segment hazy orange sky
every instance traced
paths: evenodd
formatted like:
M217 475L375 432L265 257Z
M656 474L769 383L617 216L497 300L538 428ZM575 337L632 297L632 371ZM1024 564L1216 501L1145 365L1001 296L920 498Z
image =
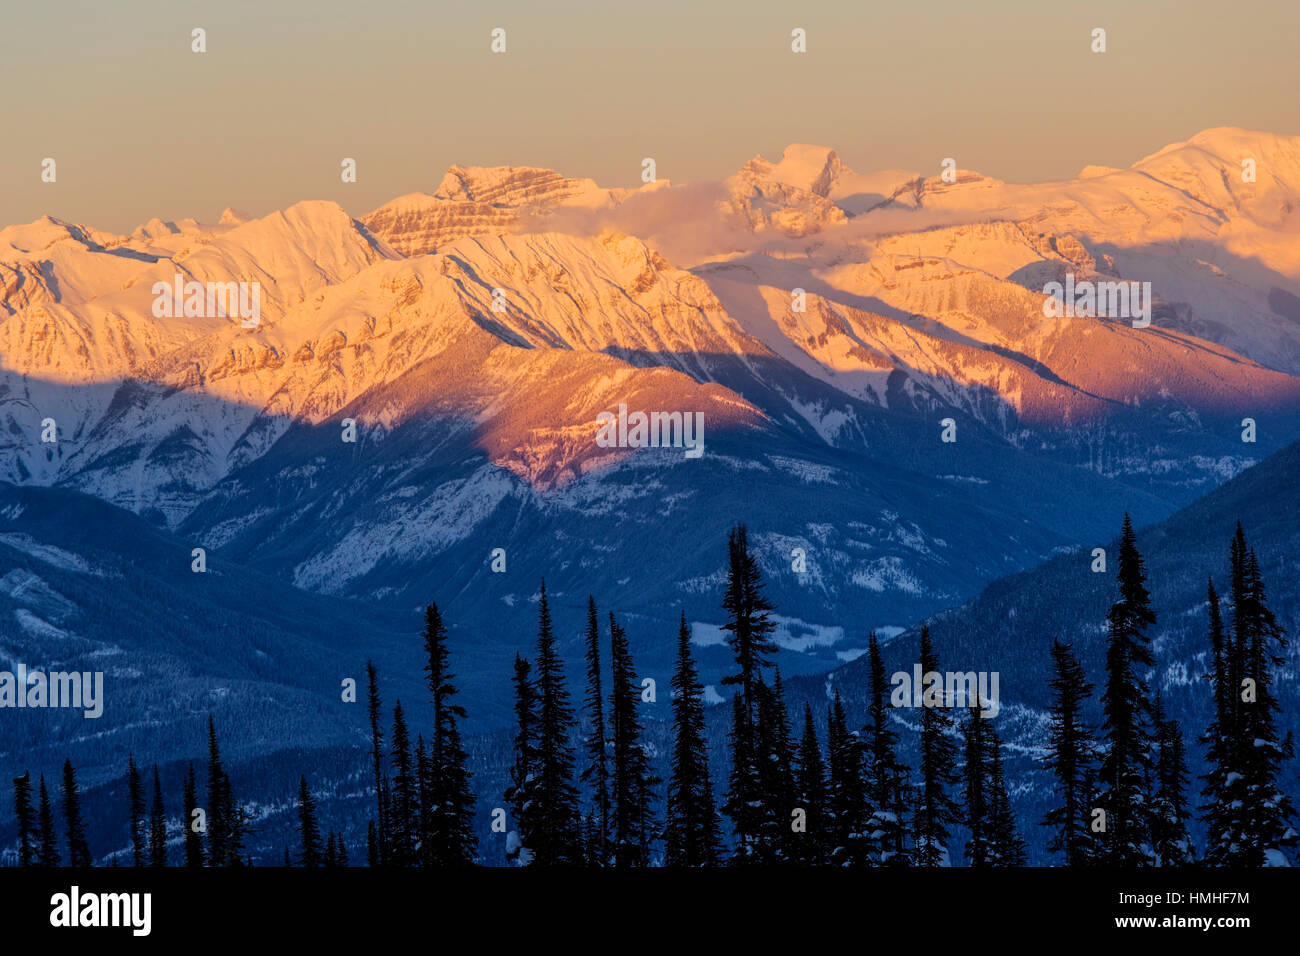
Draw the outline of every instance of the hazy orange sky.
M775 159L790 141L830 145L855 169L903 168L932 173L950 155L963 167L1015 182L1070 177L1086 164L1122 166L1207 127L1228 125L1300 134L1299 4L1292 0L1003 0L994 4L947 0L881 5L842 0L589 2L489 0L453 4L408 0L286 2L282 0L9 0L0 23L0 73L6 93L0 163L0 226L49 215L123 232L154 216L213 221L228 204L259 216L302 199L332 199L357 216L402 193L434 190L450 164L548 166L610 186L638 185L642 157L654 157L661 180L721 179L759 152ZM357 159L358 182L344 185L339 174L343 157ZM489 52L492 28L506 29L508 53ZM1089 51L1094 26L1108 31L1108 53ZM190 52L192 28L207 30L207 53ZM790 32L807 30L808 53L791 53ZM41 183L41 160L57 161L57 183Z

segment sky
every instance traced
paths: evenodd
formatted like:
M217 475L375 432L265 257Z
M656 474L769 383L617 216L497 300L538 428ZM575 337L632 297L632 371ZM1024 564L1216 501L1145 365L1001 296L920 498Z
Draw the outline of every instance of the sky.
M599 2L352 0L7 0L0 18L0 77L6 92L0 148L0 227L47 215L123 233L152 218L215 220L228 205L259 217L303 199L333 199L356 217L406 192L434 192L450 164L546 166L608 186L639 186L643 157L654 157L659 178L679 182L722 179L759 153L775 160L791 141L831 146L859 172L896 167L935 175L943 158L1002 180L1023 182L1070 178L1086 165L1124 166L1206 128L1225 125L1300 135L1299 5L1292 0L1089 0L931 0L883 5L851 0L603 0ZM491 53L491 30L506 30L506 53ZM341 182L342 159L356 159L357 182ZM191 52L191 30L205 29L207 52ZM1095 27L1106 28L1107 52L1090 51ZM807 53L790 51L794 28L806 30ZM56 182L41 182L42 160L56 161Z

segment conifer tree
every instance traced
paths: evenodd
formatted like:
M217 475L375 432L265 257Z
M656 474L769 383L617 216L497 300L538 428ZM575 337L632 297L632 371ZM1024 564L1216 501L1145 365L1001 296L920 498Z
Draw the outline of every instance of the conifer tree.
M127 779L133 866L144 867L147 859L146 840L146 824L145 820L146 806L142 781L138 768L133 759L133 754L129 753Z
M671 777L668 788L665 836L665 864L671 867L707 867L719 865L722 857L722 836L714 798L705 733L706 727L702 687L690 650L691 634L683 611L679 626L676 666L672 677L674 742Z
M211 868L235 865L238 859L238 838L236 832L238 826L230 781L224 770L214 720L210 713L209 718L208 800L207 808L208 864Z
M638 714L639 690L629 644L625 631L610 612L611 658L610 730L612 746L611 791L612 832L614 865L622 867L649 865L648 853L653 824L650 813L652 789L659 781L653 776L642 740L642 728Z
M991 865L991 767L989 731L991 727L980 715L980 703L972 700L968 718L963 728L964 748L964 783L965 821L971 835L964 849L969 866L973 868L983 868Z
M760 776L758 731L759 697L762 669L771 665L770 657L777 649L771 636L776 627L769 613L775 608L762 592L763 586L757 561L750 551L745 524L738 524L728 534L728 578L722 605L728 616L722 628L730 633L725 643L732 649L737 671L723 678L721 684L737 686L740 706L733 709L733 725L730 736L733 761L728 796L723 809L732 820L737 846L731 862L738 864L757 862L762 853L760 830L764 827L765 805Z
M514 742L514 761L510 771L511 784L505 792L505 798L510 804L515 824L512 841L508 841L508 857L523 865L532 861L532 851L528 847L528 841L532 832L535 803L537 747L537 707L535 687L530 675L531 667L527 660L516 654L514 664L512 682L514 686L517 733Z
M342 833L337 836L337 865L342 868L350 867L350 862L349 857Z
M1146 585L1146 572L1130 519L1126 513L1120 542L1118 580L1121 595L1108 614L1107 678L1103 696L1103 738L1106 748L1098 779L1103 789L1097 804L1106 812L1105 862L1112 867L1144 866L1153 863L1150 824L1151 809L1146 799L1147 785L1152 773L1151 752L1152 737L1150 696L1143 670L1154 665L1147 630L1156 620Z
M1275 670L1285 664L1281 652L1287 645L1286 635L1267 603L1266 591L1255 552L1248 546L1239 522L1230 553L1234 631L1228 644L1226 669L1231 697L1231 729L1222 737L1226 753L1212 756L1212 778L1217 777L1218 793L1214 796L1223 805L1210 813L1210 842L1206 859L1221 865L1241 866L1288 865L1287 853L1296 846L1295 805L1280 784L1284 763L1291 755L1290 739L1280 739L1276 721L1280 706L1274 691Z
M195 830L195 811L198 807L197 796L197 785L195 772L192 761L188 766L188 772L185 780L183 797L184 807L184 817L183 821L184 835L185 866L189 868L203 867L204 863L202 839L199 832Z
M167 847L166 816L158 767L156 762L153 766L153 796L149 822L148 858L150 867L165 867L167 863Z
M593 597L589 595L587 625L585 635L585 648L587 676L585 707L590 728L587 744L588 763L581 777L582 781L592 786L595 810L592 833L588 835L588 858L595 865L605 865L609 860L611 801L606 729L600 658L600 636L596 604Z
M1211 648L1211 665L1205 677L1210 683L1214 707L1212 720L1200 740L1207 748L1208 772L1201 778L1206 782L1202 792L1207 802L1200 807L1207 827L1206 863L1213 866L1224 866L1235 861L1231 848L1239 845L1240 824L1238 807L1242 805L1234 791L1240 776L1236 769L1237 713L1237 696L1230 675L1234 648L1225 631L1219 598L1211 579L1208 584L1209 639ZM1234 558L1237 552L1235 539L1231 551Z
M537 743L534 804L532 816L533 830L528 836L535 866L575 865L581 862L581 838L577 791L574 785L574 752L571 740L574 716L563 674L562 664L555 642L544 580L540 589L536 690L538 702Z
M419 819L418 806L418 780L412 758L408 731L400 701L394 707L391 754L394 773L392 781L392 797L389 822L390 860L393 866L408 867L415 865L418 860Z
M1088 866L1093 857L1095 845L1090 828L1092 795L1089 784L1093 774L1095 743L1083 716L1083 707L1093 689L1070 645L1054 639L1051 653L1053 669L1052 687L1053 699L1049 709L1050 729L1048 754L1044 762L1057 780L1052 792L1059 802L1047 812L1042 824L1054 830L1048 849L1063 855L1065 864L1072 867Z
M827 794L826 773L809 703L805 701L803 732L799 749L797 780L799 807L805 811L806 830L797 840L799 847L798 861L804 865L816 867L825 865L828 860L830 830L827 809Z
M866 793L863 746L858 736L849 731L845 713L837 688L828 712L828 775L827 808L832 837L828 851L829 861L832 866L859 868L871 865L878 854L869 825L873 817Z
M368 680L367 706L371 732L371 752L376 800L376 832L371 844L375 855L371 866L381 866L387 861L388 805L388 794L383 768L384 749L383 744L384 732L382 726L382 704L378 687L377 672L373 662L368 660L366 665Z
M32 789L29 771L25 771L22 776L13 778L15 818L18 827L19 863L21 867L32 867L37 858L37 845L36 812L32 803Z
M1186 794L1188 775L1183 739L1178 723L1166 716L1161 693L1157 691L1153 715L1155 731L1156 760L1155 765L1155 790L1152 809L1152 837L1157 866L1180 866L1192 863L1192 849L1186 826L1188 816Z
M757 687L759 705L757 726L756 757L761 805L758 858L765 865L797 863L799 849L793 831L793 812L797 805L797 791L794 773L794 745L779 668L770 687L760 680Z
M51 805L43 773L39 780L39 800L37 842L37 866L44 868L58 867L61 862L55 829L54 815Z
M950 835L949 826L960 818L960 810L947 789L958 781L956 762L956 745L947 735L954 721L946 709L943 689L927 687L922 697L918 804L913 823L915 838L912 861L918 866L947 866L950 862L946 845ZM923 626L920 638L920 661L923 674L939 673L939 663L932 646L928 627Z
M429 843L425 856L429 864L437 866L463 866L474 862L477 848L477 836L474 827L475 800L470 788L471 773L468 769L468 755L464 749L458 723L466 718L466 710L453 700L458 691L453 682L455 677L449 668L448 632L435 602L426 607L424 645L427 659L425 669L434 706L434 732L430 750L429 775L430 806L426 829Z
M873 631L869 636L869 714L867 756L869 763L867 797L874 811L867 827L879 849L879 860L883 865L906 866L910 862L906 846L907 769L897 758L898 736L890 727L889 715L890 686L877 636Z
M93 862L87 839L85 823L82 815L80 793L75 771L70 761L65 759L62 778L62 798L69 856L68 860L69 866L76 868L91 866Z
M332 828L328 833L323 858L323 867L332 869L338 866L337 844L337 838Z
M1011 806L1006 786L1000 739L990 717L987 730L989 771L988 804L989 865L996 867L1021 867L1027 863L1027 850L1019 832Z
M299 799L298 803L299 831L301 842L300 865L306 868L315 868L320 866L322 862L320 833L315 802L306 783L305 776L300 776ZM331 830L330 838L332 842L334 836ZM333 848L331 842L331 853Z

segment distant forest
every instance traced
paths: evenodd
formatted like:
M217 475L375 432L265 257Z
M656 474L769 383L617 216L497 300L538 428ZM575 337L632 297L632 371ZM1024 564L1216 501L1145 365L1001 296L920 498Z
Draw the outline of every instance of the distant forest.
M646 745L640 707L644 699L626 634L612 612L603 625L594 598L588 598L583 693L576 704L557 651L545 583L540 584L536 654L515 657L513 758L502 806L491 811L490 832L502 835L510 862L534 867L755 866L860 867L943 866L961 856L972 868L1025 866L1024 826L1046 826L1055 863L1076 867L1287 865L1297 848L1296 811L1282 781L1295 779L1291 734L1278 738L1280 703L1274 692L1287 636L1269 608L1258 562L1239 525L1229 548L1227 607L1207 580L1209 669L1203 692L1213 700L1213 721L1190 745L1203 749L1208 770L1194 782L1188 773L1186 736L1143 676L1154 663L1148 631L1155 623L1142 555L1127 515L1120 542L1116 599L1109 610L1100 726L1090 726L1083 716L1095 691L1070 644L1052 642L1050 734L1042 762L1054 780L1052 805L1041 820L1018 820L1012 812L996 721L980 699L958 700L928 677L919 716L916 766L905 766L891 711L898 701L875 634L870 635L867 723L851 729L837 691L828 706L825 740L819 739L810 705L792 716L774 660L776 622L743 523L731 529L723 607L734 669L721 683L733 688L724 785L707 757L704 698L684 614L678 630L672 690L672 748L664 780ZM443 615L432 603L425 610L423 641L433 722L413 735L400 702L385 710L376 667L367 662L370 747L366 769L374 802L364 847L348 847L332 827L325 828L305 775L297 797L298 846L283 851L285 867L469 867L480 861L473 781L459 729L467 714L459 703ZM163 793L156 764L149 780L130 756L122 820L129 823L132 866L236 867L249 865L250 816L224 766L217 730L210 716L203 787L191 761L179 806ZM67 760L57 781L26 772L12 780L19 864L26 867L91 866L94 860L75 767ZM940 661L923 626L918 655L922 674L939 676ZM1205 824L1205 846L1193 846L1187 828L1195 815ZM962 847L951 845L957 824L970 834Z

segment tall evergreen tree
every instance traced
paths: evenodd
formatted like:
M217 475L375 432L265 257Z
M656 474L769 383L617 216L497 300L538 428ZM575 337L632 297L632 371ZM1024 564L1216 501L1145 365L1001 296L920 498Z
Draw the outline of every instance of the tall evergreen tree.
M879 850L881 864L893 866L904 866L910 863L906 845L907 769L897 758L898 736L890 727L890 686L877 636L872 631L869 636L869 714L867 754L869 760L867 798L874 810L868 828Z
M915 839L912 862L920 866L947 866L950 862L946 844L950 835L949 826L960 818L960 810L947 789L959 780L956 764L956 744L948 736L954 720L946 709L948 703L942 690L927 687L922 697L918 802L913 824ZM939 674L939 662L932 645L928 627L922 627L920 639L920 661L923 674ZM913 694L920 692L920 688L913 688Z
M649 866L649 844L653 826L650 809L652 788L659 782L653 775L643 743L641 723L637 712L640 693L626 633L610 612L611 658L610 730L612 746L611 797L613 852L615 866Z
M991 727L980 715L980 703L972 700L968 718L963 728L964 748L964 783L965 821L971 835L964 849L969 866L979 868L991 866L991 768L989 731Z
M399 867L409 867L418 863L419 819L418 779L412 758L409 734L400 701L394 707L391 752L393 768L392 795L389 816L390 863Z
M331 869L336 868L338 864L337 843L336 833L331 829L328 833L322 860L323 867Z
M585 653L587 676L585 705L590 731L587 741L588 763L580 779L592 787L595 812L594 828L587 841L589 858L595 865L605 865L609 860L611 802L609 769L601 667L599 622L594 597L589 595L587 623L585 635Z
M1156 752L1155 771L1155 789L1152 811L1152 837L1157 866L1178 866L1191 864L1193 857L1191 844L1186 825L1188 815L1186 791L1189 779L1181 730L1176 720L1167 719L1161 693L1157 691L1153 713Z
M431 603L425 610L424 646L427 658L425 669L434 705L434 732L431 744L430 780L431 804L427 830L430 846L426 852L427 861L436 866L463 866L474 862L477 848L477 837L474 827L475 798L470 789L471 774L468 768L468 755L464 749L458 723L466 718L466 710L453 700L458 691L453 682L455 677L449 668L448 633L436 603Z
M793 812L797 805L797 791L794 773L794 743L784 696L784 689L778 669L771 687L760 680L756 687L758 699L758 719L756 725L756 760L761 804L758 852L758 861L768 865L797 862L799 850L793 830Z
M196 776L192 761L188 766L183 795L184 809L184 844L185 866L189 868L202 867L204 863L202 837L195 827L195 812L198 807Z
M1000 739L990 717L987 727L989 772L987 832L988 832L989 865L996 867L1023 867L1027 861L1026 847L1017 827L1006 786Z
M368 821L367 832L367 865L373 868L379 865L377 828L373 819Z
M1205 677L1210 684L1214 707L1212 720L1200 740L1207 748L1208 772L1201 778L1206 782L1202 792L1207 802L1200 807L1207 827L1205 862L1213 866L1225 866L1241 860L1232 848L1241 846L1240 807L1244 805L1236 790L1240 775L1237 769L1236 744L1239 737L1238 726L1237 693L1230 675L1235 670L1234 651L1224 627L1219 597L1211 579L1207 587L1211 665ZM1237 558L1237 543L1234 539L1231 550L1232 558Z
M517 732L514 741L514 761L510 771L511 783L504 795L511 808L515 825L512 840L508 840L508 857L522 865L532 862L532 851L528 846L528 840L533 830L533 819L536 807L535 801L537 750L537 707L535 687L530 675L531 667L527 660L516 653L512 679L514 689Z
M1280 783L1284 763L1291 755L1291 743L1281 738L1276 725L1280 706L1274 691L1275 671L1285 663L1282 652L1287 645L1285 633L1267 603L1267 595L1256 554L1247 544L1239 522L1231 553L1233 586L1233 631L1228 669L1231 678L1235 716L1229 756L1232 768L1225 780L1223 798L1230 802L1219 844L1211 855L1229 865L1248 866L1285 865L1297 842L1295 809L1292 800Z
M299 799L298 803L299 831L301 842L300 865L306 868L316 868L322 864L321 839L315 802L308 787L304 776L300 776ZM331 830L330 838L332 842L334 836Z
M208 803L206 810L207 821L208 865L212 867L221 867L233 865L237 857L233 800L230 781L224 770L214 720L209 714Z
M828 776L827 807L832 837L827 855L832 866L858 868L870 865L879 857L871 826L874 818L866 792L863 746L858 736L849 731L845 711L837 688L828 712Z
M148 858L150 867L165 867L167 863L167 837L165 808L157 763L153 767L153 795L149 821Z
M384 732L382 726L382 703L378 687L377 672L373 662L368 660L366 665L368 681L367 706L371 732L371 753L376 800L376 817L377 823L373 847L375 859L372 865L377 866L383 865L387 860L388 806L388 792L383 768L384 750L383 744Z
M677 867L706 867L719 865L723 850L721 830L714 799L706 737L706 723L703 700L703 689L690 651L691 634L683 611L679 625L676 666L672 677L674 742L671 776L668 789L665 835L665 864Z
M770 613L775 608L762 592L763 584L756 559L749 549L746 526L738 523L728 535L728 578L722 606L728 617L722 628L729 633L726 643L732 649L737 670L722 679L722 684L737 686L740 704L733 712L733 726L730 734L733 764L728 795L724 810L732 820L737 846L732 861L737 864L757 862L763 854L760 832L764 825L765 805L760 776L758 735L759 691L763 668L770 666L776 646L771 636L775 629Z
M1146 798L1148 782L1152 774L1151 751L1152 738L1150 692L1143 672L1154 664L1147 630L1156 620L1146 585L1147 575L1130 519L1126 513L1121 536L1117 578L1121 595L1108 614L1107 678L1102 700L1104 720L1102 733L1106 748L1098 779L1103 789L1098 802L1106 814L1105 862L1114 867L1144 866L1153 863L1150 826L1151 809Z
M36 860L37 843L36 814L32 801L32 789L29 771L25 771L22 776L13 778L15 818L18 827L19 865L23 867L31 867Z
M581 862L581 832L577 790L574 784L574 751L571 739L574 715L564 677L561 659L555 641L544 580L540 591L536 689L538 705L535 806L533 816L534 829L529 835L529 847L534 852L533 863L540 866L575 865Z
M798 859L801 864L815 867L825 865L828 859L830 832L827 804L826 770L817 736L810 705L805 700L803 732L799 749L797 778L798 804L805 814L805 832L798 838L799 850Z
M1051 653L1053 670L1052 687L1053 699L1049 709L1050 727L1047 756L1044 762L1056 779L1054 794L1058 802L1047 813L1041 824L1054 830L1048 849L1063 854L1066 866L1084 867L1093 859L1095 846L1090 827L1093 799L1089 784L1094 772L1095 741L1084 719L1083 708L1093 689L1070 645L1054 639Z
M144 867L147 861L146 809L143 785L138 768L133 758L133 754L129 753L127 777L129 810L133 865L137 867Z
M55 829L54 815L51 805L43 773L39 780L39 800L37 842L37 866L44 868L58 867L61 862Z
M68 860L70 866L76 868L91 866L93 861L86 834L86 828L81 809L80 791L74 767L69 760L65 759L62 777L62 799L69 855Z

